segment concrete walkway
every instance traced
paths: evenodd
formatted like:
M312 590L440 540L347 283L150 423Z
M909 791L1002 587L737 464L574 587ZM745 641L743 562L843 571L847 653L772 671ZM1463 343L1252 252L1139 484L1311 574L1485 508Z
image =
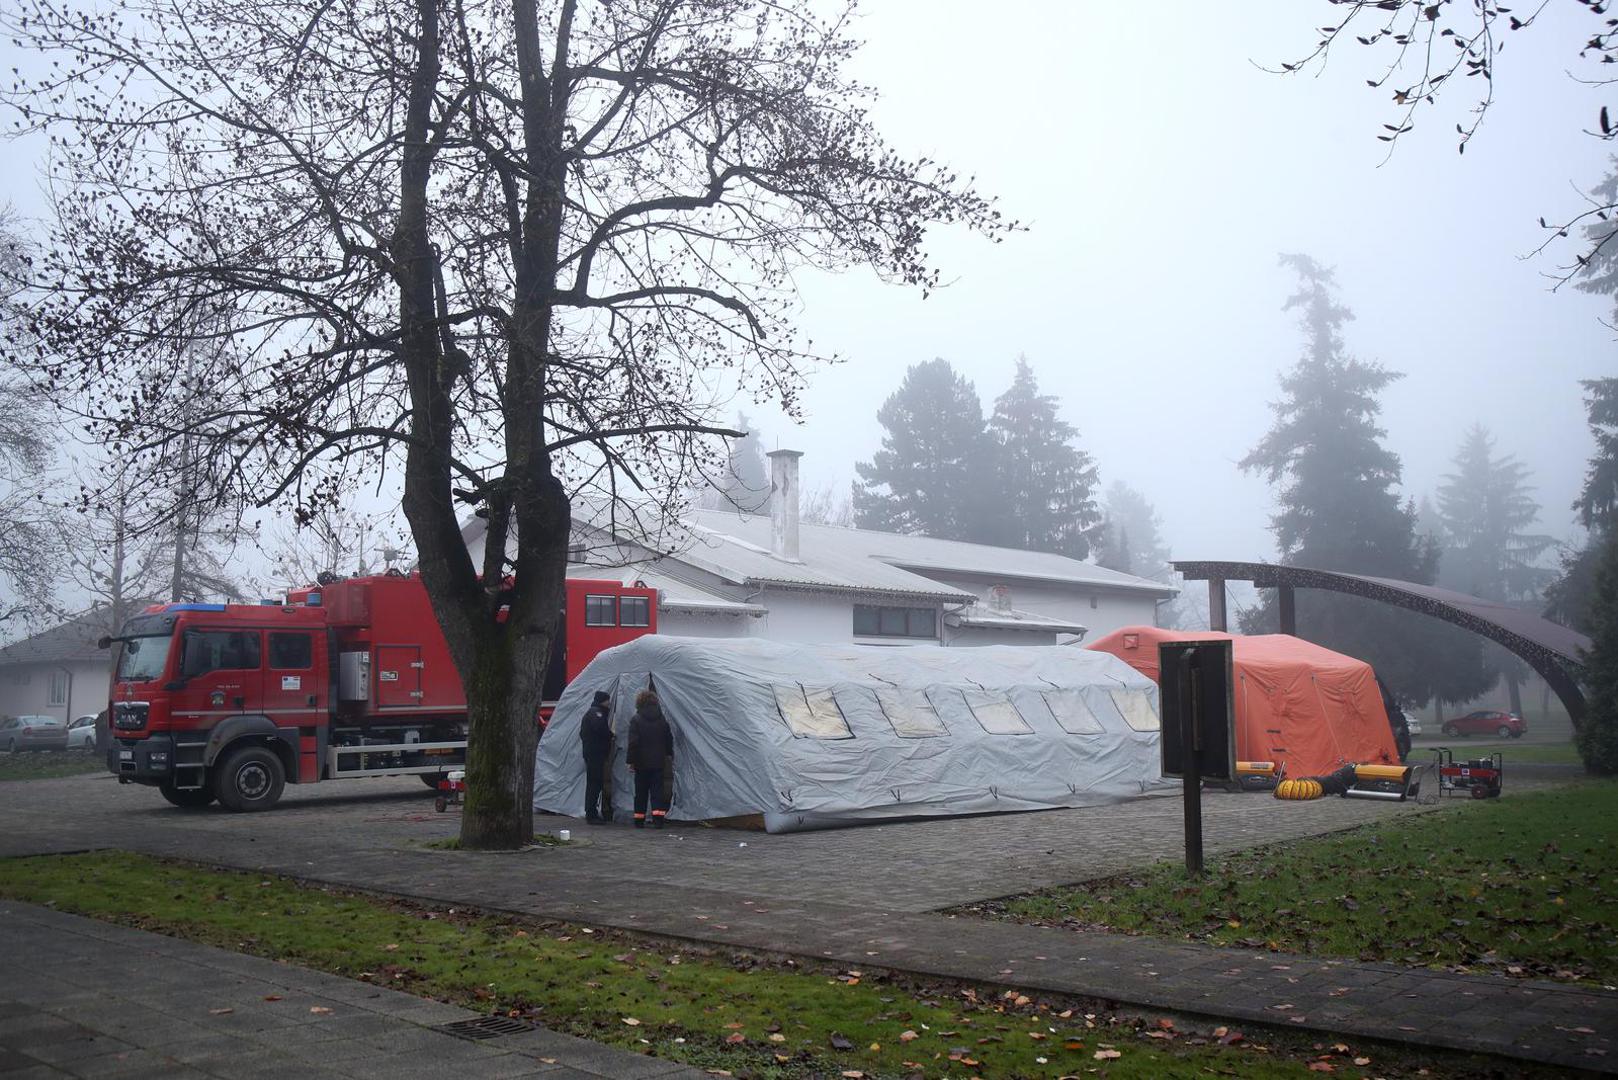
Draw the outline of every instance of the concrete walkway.
M445 1024L477 1018L480 1014L351 980L17 903L0 903L0 955L6 959L0 990L0 1074L9 1080L63 1077L186 1080L426 1080L537 1077L554 1080L604 1079L707 1080L701 1071L541 1029L473 1042L445 1031Z
M150 793L85 779L29 782L27 799L0 799L1 854L116 847L422 899L663 935L722 946L813 957L860 969L888 969L1047 992L1193 1016L1501 1055L1560 1066L1618 1073L1618 993L1563 984L1318 959L1147 938L956 918L922 909L1020 890L1051 871L1036 865L1045 849L1095 852L1092 868L1113 864L1118 835L1134 838L1136 866L1177 841L1176 806L1158 799L1098 809L892 825L830 833L775 836L676 826L660 831L585 827L576 820L547 818L541 826L568 827L576 843L520 853L486 854L423 850L419 840L451 833L455 816L424 813L404 786L371 788L378 794L335 799L317 788L272 814L186 813L150 806ZM1304 836L1375 816L1421 811L1379 803L1282 804L1235 796L1214 798L1209 830L1214 850L1250 846L1255 832ZM973 863L995 864L997 888Z

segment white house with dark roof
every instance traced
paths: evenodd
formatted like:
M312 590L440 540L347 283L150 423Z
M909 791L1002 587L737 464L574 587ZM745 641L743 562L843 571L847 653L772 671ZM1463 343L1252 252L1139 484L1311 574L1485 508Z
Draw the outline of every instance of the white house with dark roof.
M798 451L771 452L772 496L769 516L710 510L691 510L677 523L659 523L656 545L630 527L591 521L589 508L575 507L575 558L568 576L640 582L660 590L659 631L684 636L759 637L788 642L963 645L1072 643L1128 625L1154 624L1158 605L1176 596L1177 588L1058 555L853 528L801 523L798 512ZM475 559L481 560L484 523L474 518L464 532Z
M97 713L106 708L111 668L109 651L97 648L97 639L107 632L104 611L96 610L75 617L64 623L0 649L0 716L47 715L70 721L77 716Z

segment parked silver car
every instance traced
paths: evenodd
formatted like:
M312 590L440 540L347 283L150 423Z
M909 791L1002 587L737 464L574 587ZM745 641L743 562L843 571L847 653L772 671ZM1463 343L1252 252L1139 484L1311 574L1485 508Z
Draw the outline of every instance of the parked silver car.
M68 728L63 721L54 717L38 715L27 715L8 718L0 722L0 748L13 753L25 750L65 750L68 744Z
M94 713L78 716L68 727L67 749L95 750L97 744L97 717Z

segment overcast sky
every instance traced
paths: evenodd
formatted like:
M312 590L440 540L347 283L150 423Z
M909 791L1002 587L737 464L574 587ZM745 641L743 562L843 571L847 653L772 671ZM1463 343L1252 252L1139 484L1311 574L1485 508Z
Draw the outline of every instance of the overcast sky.
M1599 322L1611 304L1547 282L1556 260L1523 258L1542 238L1535 219L1569 212L1606 171L1606 147L1584 133L1599 107L1599 91L1569 77L1590 18L1562 4L1529 33L1511 35L1496 78L1497 101L1475 143L1460 157L1453 128L1473 99L1459 94L1423 115L1386 165L1378 125L1395 120L1386 92L1366 88L1370 55L1356 47L1338 54L1322 77L1282 77L1259 70L1302 55L1333 11L1320 0L1248 0L1240 5L948 0L872 0L859 28L867 43L857 74L883 92L873 112L890 142L905 154L938 156L972 175L1030 230L996 247L970 237L939 235L932 247L952 284L929 299L860 275L802 277L807 336L847 359L812 382L801 429L766 410L752 410L770 445L805 450L805 484L845 486L881 441L874 413L911 364L942 356L973 380L989 408L1024 353L1100 465L1103 483L1124 479L1156 503L1177 557L1269 557L1270 490L1234 465L1268 427L1277 374L1297 358L1301 335L1281 307L1293 284L1276 255L1300 250L1337 269L1342 299L1358 316L1346 332L1352 351L1407 374L1383 398L1390 445L1404 457L1406 492L1417 497L1436 488L1468 424L1482 422L1532 469L1549 531L1566 535L1588 445L1577 379L1612 373L1613 333ZM25 213L38 212L37 141L9 147L0 193ZM9 42L0 46L0 67L19 63Z
M1178 557L1269 557L1270 489L1234 466L1268 427L1278 372L1298 358L1301 336L1282 306L1294 283L1277 265L1278 252L1303 251L1337 270L1343 301L1357 313L1345 334L1353 352L1407 374L1383 398L1390 445L1404 457L1406 491L1418 497L1438 485L1467 426L1480 421L1532 469L1549 531L1564 535L1589 445L1577 379L1612 374L1613 334L1599 322L1611 305L1571 289L1549 292L1551 260L1523 258L1541 240L1537 217L1569 212L1606 170L1607 148L1584 133L1600 104L1598 92L1568 77L1587 19L1570 10L1510 39L1496 80L1497 100L1474 144L1458 155L1453 127L1472 102L1460 96L1421 118L1386 165L1379 124L1395 121L1387 92L1367 89L1368 52L1356 46L1335 56L1323 77L1282 77L1261 71L1304 53L1329 10L1324 3L1282 0L1234 5L1002 2L992 9L964 0L870 4L861 74L883 90L874 115L901 150L937 155L978 178L1029 231L998 246L947 236L934 246L953 285L928 299L857 276L804 279L805 323L814 338L848 359L813 382L803 428L760 415L770 443L804 449L805 484L846 483L880 443L874 412L911 364L941 356L974 381L987 409L1010 381L1017 353L1028 355L1046 392L1058 394L1107 483L1119 478L1141 489L1158 507Z

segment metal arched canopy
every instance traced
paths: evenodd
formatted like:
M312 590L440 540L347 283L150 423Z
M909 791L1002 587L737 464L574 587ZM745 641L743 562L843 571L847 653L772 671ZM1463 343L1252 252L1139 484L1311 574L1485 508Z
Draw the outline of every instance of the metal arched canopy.
M1528 663L1556 691L1577 727L1583 716L1586 706L1575 676L1591 643L1587 636L1530 612L1496 602L1420 583L1299 567L1249 562L1201 561L1174 561L1174 567L1185 579L1210 581L1210 619L1213 629L1225 630L1224 582L1248 581L1257 586L1279 589L1282 633L1297 634L1292 592L1297 588L1319 589L1363 597L1437 618L1472 631L1498 643Z

